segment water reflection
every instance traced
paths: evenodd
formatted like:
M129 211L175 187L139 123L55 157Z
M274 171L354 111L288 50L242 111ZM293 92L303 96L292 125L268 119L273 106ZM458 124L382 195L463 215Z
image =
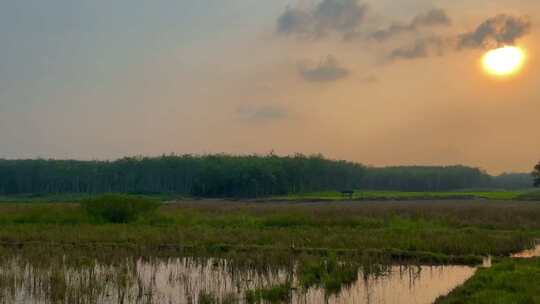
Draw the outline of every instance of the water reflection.
M446 266L434 267L426 266L406 268L396 266L391 269L389 274L383 277L372 277L365 280L361 280L349 288L342 291L339 295L331 297L329 303L369 303L378 304L403 303L408 304L433 303L437 297L448 294L452 289L462 284L475 273L475 269L471 267L459 266ZM320 300L323 295L323 291L319 290L310 290L307 295L307 301L298 303L324 303Z
M305 290L301 289L296 269L276 268L269 267L262 269L245 267L239 268L222 259L200 259L188 258L160 259L156 258L144 259L127 259L122 262L109 265L90 261L83 265L71 265L65 261L59 263L35 264L18 256L5 260L0 266L0 303L203 303L213 303L245 303L245 292L250 289L270 287L286 282L292 282L289 303L412 303L416 304L431 303L439 296L447 294L450 290L463 283L474 274L475 268L464 266L441 266L437 267L421 266L408 267L402 266L389 266L383 275L370 275L359 269L359 280L347 287L342 288L338 294L331 295L318 287Z
M522 251L523 252L516 253L511 255L512 258L529 258L540 257L540 244L537 244L535 248Z

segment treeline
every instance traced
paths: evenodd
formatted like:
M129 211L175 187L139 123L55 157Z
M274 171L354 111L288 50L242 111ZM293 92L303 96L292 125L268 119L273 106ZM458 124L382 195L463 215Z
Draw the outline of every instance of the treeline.
M349 162L327 160L320 156L309 156L298 155L287 157L279 157L274 155L262 156L246 156L212 155L198 156L186 155L178 156L173 155L153 158L147 157L133 157L112 161L73 161L51 160L0 160L0 193L5 195L29 193L104 193L111 192L134 193L174 193L201 196L251 197L344 188L351 189L360 187L365 168L361 165Z
M503 174L493 177L493 187L497 188L510 189L519 189L530 188L534 185L534 180L530 173L503 173Z
M534 181L534 185L535 187L539 187L540 185L540 161L535 167L533 173Z
M103 193L114 192L143 194L162 193L171 193L210 197L253 197L328 190L359 189L382 190L425 191L457 190L467 188L504 187L497 179L478 169L463 166L441 167L401 167L373 168L350 162L329 160L319 155L308 156L300 155L281 157L272 154L264 156L255 155L241 156L219 154L198 156L190 155L173 155L158 157L131 157L108 161L42 160L0 160L0 195L29 194L77 193ZM532 179L529 175L529 187L532 183Z
M368 168L367 173L363 179L363 186L368 189L375 190L390 190L413 191L444 191L471 188L487 188L492 186L492 177L480 169L462 166L437 167L435 166L408 166L404 167Z

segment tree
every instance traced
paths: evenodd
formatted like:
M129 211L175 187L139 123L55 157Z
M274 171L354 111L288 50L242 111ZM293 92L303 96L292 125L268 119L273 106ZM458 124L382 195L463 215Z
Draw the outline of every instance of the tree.
M415 191L447 191L471 188L486 188L490 187L509 188L530 187L533 178L529 173L522 175L508 174L497 177L492 177L481 169L462 166L450 166L446 167L432 166L386 167L379 168L367 167L357 163L327 159L320 155L302 155L278 156L274 154L264 155L236 155L216 154L212 155L165 155L158 157L127 157L113 161L40 160L8 160L0 159L0 195L71 193L118 193L141 194L171 193L204 197L255 197L276 196L291 193L312 192L349 189ZM536 169L535 182L540 186L540 163Z
M540 161L535 167L535 169L533 173L534 181L534 185L535 187L539 187L540 185Z

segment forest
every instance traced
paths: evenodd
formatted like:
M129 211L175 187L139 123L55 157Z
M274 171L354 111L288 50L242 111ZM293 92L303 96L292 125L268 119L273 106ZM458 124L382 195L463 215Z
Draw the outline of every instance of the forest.
M465 189L515 189L532 187L534 182L532 174L505 174L498 176L491 176L481 169L463 166L428 166L372 167L352 162L326 159L321 155L304 155L298 154L290 156L264 155L236 155L215 154L211 155L166 155L158 157L127 157L112 161L47 160L43 159L21 160L0 160L0 195L74 193L120 193L143 194L171 193L203 197L259 197L316 191L354 189L410 191L447 191Z
M534 185L537 187L540 186L540 162L535 166L535 170L533 172L534 181Z

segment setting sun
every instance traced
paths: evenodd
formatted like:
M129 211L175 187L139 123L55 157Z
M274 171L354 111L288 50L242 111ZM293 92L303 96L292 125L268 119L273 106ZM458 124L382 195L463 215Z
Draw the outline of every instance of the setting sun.
M483 60L483 65L485 70L489 73L495 75L502 76L514 74L515 72L519 71L523 64L525 59L525 56L523 50L517 47L511 46L507 46L500 48L491 50L484 55Z

